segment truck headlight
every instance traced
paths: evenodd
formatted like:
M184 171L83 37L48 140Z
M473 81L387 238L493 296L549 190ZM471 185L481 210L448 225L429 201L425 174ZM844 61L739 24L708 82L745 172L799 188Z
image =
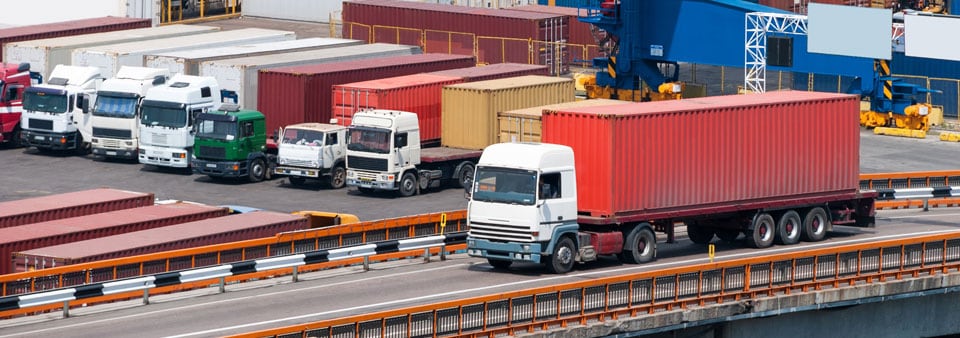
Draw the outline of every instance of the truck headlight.
M349 177L352 178L356 177L356 172L352 170L348 170L346 174L348 178Z
M286 165L288 163L288 159L283 157L281 157L278 159L278 163L281 165Z

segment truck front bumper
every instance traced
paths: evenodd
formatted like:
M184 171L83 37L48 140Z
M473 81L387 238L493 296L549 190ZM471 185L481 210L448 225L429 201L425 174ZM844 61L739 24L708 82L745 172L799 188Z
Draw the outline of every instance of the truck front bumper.
M468 237L467 242L467 251L469 256L520 262L527 262L540 263L542 247L541 243L495 242L483 239Z
M274 174L288 176L297 176L311 178L319 178L325 174L324 170L317 168L300 167L286 166L279 166L274 169Z
M138 154L137 149L120 149L110 148L96 147L92 147L92 153L95 155L106 157L128 159L138 159Z
M198 174L221 177L232 177L236 178L248 176L248 167L246 161L210 161L198 159L192 159L192 169L194 173Z
M45 132L32 130L22 130L21 135L21 143L27 147L33 147L57 150L65 150L76 149L77 145L78 132L62 134L62 133Z
M138 150L138 161L143 164L168 167L183 168L187 168L190 164L188 159L190 155L188 151L184 149L177 149L153 147L142 147Z

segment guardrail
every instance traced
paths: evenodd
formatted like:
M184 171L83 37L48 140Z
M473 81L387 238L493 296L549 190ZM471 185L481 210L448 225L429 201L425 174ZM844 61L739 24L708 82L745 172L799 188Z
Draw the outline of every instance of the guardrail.
M363 222L329 228L282 233L273 237L185 249L43 269L34 271L0 275L0 296L7 296L139 276L274 256L388 240L392 240L466 231L466 216L465 209L442 213L433 213L383 220ZM328 266L318 266L317 269L336 266L332 264Z
M684 309L764 297L882 282L926 275L934 275L960 271L960 231L942 234L837 247L688 266L626 275L436 303L239 334L231 337L331 337L335 336L372 337L427 337L448 336L491 337L520 334L641 316L677 309Z
M860 175L860 190L876 190L879 194L875 205L876 209L894 209L917 208L925 209L940 207L955 207L960 206L960 171L954 170L947 171L908 172L894 173L876 173Z

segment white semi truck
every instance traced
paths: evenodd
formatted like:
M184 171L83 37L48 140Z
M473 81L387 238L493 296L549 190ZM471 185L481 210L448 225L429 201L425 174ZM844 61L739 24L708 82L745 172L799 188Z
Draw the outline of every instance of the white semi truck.
M99 69L94 67L59 65L51 73L51 77L46 83L32 86L24 90L23 111L21 118L21 142L28 147L35 147L42 151L49 150L76 150L80 155L89 152L91 136L90 113L82 108L84 99L95 94L103 81Z
M140 143L138 159L141 164L188 169L194 142L193 120L201 113L218 109L222 103L220 87L215 79L211 77L192 76L179 74L172 77L166 85L151 88L142 102L140 125Z
M104 81L97 93L95 102L90 110L92 114L92 134L91 145L93 154L107 158L138 159L139 133L141 102L150 88L164 84L171 77L168 69L122 66L116 77Z
M291 185L303 185L307 179L318 179L325 182L333 189L339 189L344 187L346 182L346 141L347 127L335 124L313 123L301 123L284 127L279 145L278 163L274 173L287 177Z

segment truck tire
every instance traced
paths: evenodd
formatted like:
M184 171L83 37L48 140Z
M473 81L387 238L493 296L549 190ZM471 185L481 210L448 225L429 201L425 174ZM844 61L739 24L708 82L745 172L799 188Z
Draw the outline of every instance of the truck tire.
M686 225L687 234L691 241L697 244L709 244L712 240L715 234L713 229L705 226L700 226L696 224Z
M756 248L764 248L769 247L774 243L775 233L775 223L773 217L767 213L761 213L754 218L751 230L747 235L747 242L749 246Z
M562 274L572 270L576 253L576 249L572 240L568 237L562 237L555 246L553 252L549 257L549 261L546 263L546 267L549 272L556 274Z
M252 160L248 169L248 177L251 182L259 182L263 180L265 175L266 167L265 163L262 158L257 158Z
M618 256L621 261L630 264L640 264L649 262L655 260L656 246L656 237L650 226L645 223L632 229L626 236L623 250Z
M803 227L801 233L803 240L811 242L819 241L824 239L826 235L826 232L829 226L829 220L826 211L820 207L816 207L809 210L803 218Z
M290 185L297 186L302 186L304 185L306 180L304 177L296 176L289 176L288 179Z
M781 215L777 225L776 243L787 245L791 245L799 242L800 238L802 223L800 216L796 211L790 210Z
M11 134L11 139L7 142L8 148L18 148L21 146L21 142L22 132L19 126L20 125L16 126Z
M511 266L512 262L512 261L488 258L488 263L495 269L503 270L507 269Z
M417 191L418 187L418 182L415 176L412 172L408 172L402 175L398 192L401 197L409 197L415 195Z
M332 189L342 189L345 185L345 178L346 172L345 167L341 164L342 165L337 165L332 168L330 175L329 184Z
M92 149L92 145L84 140L82 136L78 135L77 138L75 152L76 155L84 156L90 153Z
M475 168L473 164L467 163L462 166L458 175L458 186L465 189L471 185L473 180L473 176L475 171Z

